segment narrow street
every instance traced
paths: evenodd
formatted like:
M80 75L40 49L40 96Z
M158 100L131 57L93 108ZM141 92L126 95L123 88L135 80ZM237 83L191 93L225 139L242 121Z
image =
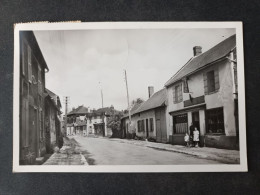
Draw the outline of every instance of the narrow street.
M112 139L104 138L94 138L90 137L72 136L80 145L80 149L88 162L89 165L170 165L201 164L220 164L220 162L211 160L197 158L193 156L179 153L160 150L146 147L133 145L116 141Z

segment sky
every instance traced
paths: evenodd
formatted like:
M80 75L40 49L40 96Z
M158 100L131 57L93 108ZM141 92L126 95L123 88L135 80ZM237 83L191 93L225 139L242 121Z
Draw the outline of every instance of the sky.
M97 109L102 107L101 90L102 88L103 95L104 107L113 105L118 110L122 110L127 109L127 97L124 70L126 70L129 91L130 101L137 98L148 99L148 86L154 86L155 92L163 88L165 83L193 56L193 46L202 46L202 52L206 51L212 47L235 33L235 29L220 29L140 29L94 30L34 31L37 40L43 55L50 71L46 75L46 87L55 93L60 97L64 113L64 107L63 96L69 96L69 110L80 105Z

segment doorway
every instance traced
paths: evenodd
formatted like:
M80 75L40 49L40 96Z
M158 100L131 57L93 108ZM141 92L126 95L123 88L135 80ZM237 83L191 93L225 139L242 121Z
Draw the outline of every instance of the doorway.
M200 126L199 115L199 111L195 111L197 112L192 112L192 122L195 127L197 127L197 128L200 132Z
M146 119L146 136L148 139L149 135L148 123L148 119Z

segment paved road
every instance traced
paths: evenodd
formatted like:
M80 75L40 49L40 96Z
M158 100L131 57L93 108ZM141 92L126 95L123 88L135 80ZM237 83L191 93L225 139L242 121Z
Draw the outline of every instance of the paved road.
M220 164L220 162L215 161L211 160L201 159L188 155L174 152L164 151L154 149L142 146L138 146L130 144L125 143L121 143L118 141L113 141L112 139L100 138L96 138L75 136L74 139L81 145L81 150L86 151L84 155L86 158L89 164L102 165L171 165L199 164Z

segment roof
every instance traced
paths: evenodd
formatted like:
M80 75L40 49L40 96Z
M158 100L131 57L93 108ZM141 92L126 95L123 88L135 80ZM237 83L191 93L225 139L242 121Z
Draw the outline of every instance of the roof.
M148 100L141 104L141 105L135 112L135 114L138 113L152 109L162 106L164 106L166 101L167 92L166 88L164 88L160 90L153 94Z
M207 51L203 53L198 56L194 57L185 64L177 73L166 82L165 86L167 87L180 80L184 77L194 72L215 61L227 56L235 47L236 45L236 35L233 35L228 38L213 47Z
M24 37L28 42L28 44L32 47L33 53L34 51L35 56L37 56L37 60L40 64L41 65L48 70L49 70L49 69L44 58L40 48L33 31L20 31L20 37ZM22 39L21 40L22 42Z
M80 114L84 114L88 113L88 108L87 108L82 105L83 106L80 106L77 108L73 110L66 115L70 116L68 115Z
M57 105L58 107L62 107L61 104L59 96L55 94L55 93L50 90L46 88L45 89L48 95L52 98L56 99L57 97Z
M137 110L143 103L144 102L140 103L135 103L131 109L130 111L131 115L135 114ZM128 112L127 114L125 114L121 117L124 118L129 116Z

